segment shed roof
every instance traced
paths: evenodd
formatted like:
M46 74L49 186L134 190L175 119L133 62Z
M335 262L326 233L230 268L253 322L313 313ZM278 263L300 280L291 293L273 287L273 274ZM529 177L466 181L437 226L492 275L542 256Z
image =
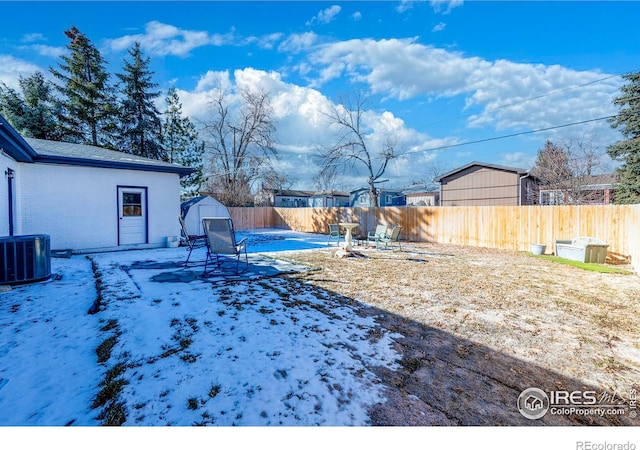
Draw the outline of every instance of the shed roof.
M475 166L491 168L492 169L515 173L519 175L524 175L528 174L528 170L520 168L500 165L489 163L482 162L478 161L474 161L463 166L455 169L434 179L434 181L439 182L444 179L456 174L469 168Z
M213 205L218 206L222 208L227 209L221 202L209 195L200 195L202 196L197 196L185 201L181 203L181 213L184 218L191 207L197 204L202 203L206 205Z

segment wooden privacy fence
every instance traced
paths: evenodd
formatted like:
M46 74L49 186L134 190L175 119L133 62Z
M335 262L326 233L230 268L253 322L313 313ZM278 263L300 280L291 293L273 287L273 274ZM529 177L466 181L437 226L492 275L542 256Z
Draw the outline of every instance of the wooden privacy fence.
M522 251L528 251L533 243L547 244L547 253L553 252L554 239L569 239L580 236L589 236L597 238L609 244L609 251L631 257L636 270L640 272L640 205L578 206L480 206L432 207L336 208L277 208L269 207L247 208L229 208L231 216L237 229L251 229L275 227L315 233L328 233L328 223L355 222L360 223L360 231L356 230L356 235L374 229L377 224L398 225L403 228L402 235L403 240L468 245Z

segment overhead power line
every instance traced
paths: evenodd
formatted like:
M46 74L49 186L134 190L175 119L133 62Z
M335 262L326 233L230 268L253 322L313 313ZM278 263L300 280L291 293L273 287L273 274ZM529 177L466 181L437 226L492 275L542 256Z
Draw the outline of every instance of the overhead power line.
M575 122L543 128L515 133L476 140L446 145L424 149L404 152L397 155L400 156L431 151L448 149L468 145L487 142L525 135L530 134L558 129L587 123L610 119L619 116L617 115L612 115L603 117Z
M492 113L504 108L506 108L518 105L549 96L585 87L591 85L614 78L622 77L627 74L636 72L640 69L636 69L636 70L624 72L607 76L581 84L569 86L564 88L558 89L523 99L500 104L490 108L485 111L487 113ZM472 117L473 113L468 113L442 120L425 124L425 126L428 126L446 122L462 118Z

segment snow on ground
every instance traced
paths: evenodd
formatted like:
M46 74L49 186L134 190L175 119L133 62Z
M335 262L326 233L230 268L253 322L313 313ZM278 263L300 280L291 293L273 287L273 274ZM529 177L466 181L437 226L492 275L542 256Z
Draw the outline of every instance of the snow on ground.
M121 405L126 413L125 426L214 425L286 426L291 425L368 425L367 408L384 400L384 391L369 367L382 365L393 369L399 356L391 349L395 336L385 332L357 306L349 306L336 295L283 276L271 276L267 269L285 272L293 267L257 254L275 255L282 250L301 250L327 247L326 236L265 229L260 233L248 233L251 268L240 281L230 282L219 277L199 278L202 266L181 267L186 255L184 248L114 252L52 260L52 272L62 279L21 286L0 294L0 425L98 425L117 409L108 406ZM99 364L96 348L110 337L114 344L108 360ZM102 287L99 312L90 316L87 312L97 298L96 281ZM112 385L121 387L117 398L103 396ZM203 260L203 248L191 258ZM113 383L106 384L108 372Z

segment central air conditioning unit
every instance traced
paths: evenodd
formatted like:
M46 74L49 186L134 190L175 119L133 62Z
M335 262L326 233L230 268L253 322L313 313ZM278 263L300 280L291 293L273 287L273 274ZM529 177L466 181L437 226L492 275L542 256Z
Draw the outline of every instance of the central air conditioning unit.
M0 237L0 285L9 284L16 284L32 282L44 280L50 278L51 274L51 262L50 239L49 235L26 235L18 236Z

